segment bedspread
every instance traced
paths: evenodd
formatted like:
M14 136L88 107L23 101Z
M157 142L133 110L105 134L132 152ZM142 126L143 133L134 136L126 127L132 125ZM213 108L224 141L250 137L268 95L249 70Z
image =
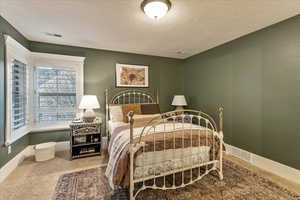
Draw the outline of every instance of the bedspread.
M209 147L209 154L210 160L216 159L219 155L220 141L217 136L217 133L204 127L187 123L174 123L166 122L155 125L155 134L151 134L152 129L148 129L150 134L145 135L140 140L145 143L145 147L144 152L149 152L185 148L190 148L202 146L206 146ZM129 185L130 159L129 146L130 148L130 127L129 124L116 128L112 134L108 150L110 156L106 171L106 175L112 188L116 185L125 187ZM145 124L134 124L133 134L135 142L139 140L139 136ZM143 152L141 148L135 155L138 155Z

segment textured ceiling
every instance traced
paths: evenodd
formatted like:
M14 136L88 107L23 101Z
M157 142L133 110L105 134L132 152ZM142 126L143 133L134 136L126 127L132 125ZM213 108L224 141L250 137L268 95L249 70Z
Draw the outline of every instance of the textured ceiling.
M0 0L0 14L7 20L29 40L61 44L143 54L177 58L185 58L219 45L249 33L263 28L298 14L300 10L300 0L172 0L172 8L166 16L158 21L153 20L144 15L140 8L141 0ZM61 34L63 38L48 37L45 32Z

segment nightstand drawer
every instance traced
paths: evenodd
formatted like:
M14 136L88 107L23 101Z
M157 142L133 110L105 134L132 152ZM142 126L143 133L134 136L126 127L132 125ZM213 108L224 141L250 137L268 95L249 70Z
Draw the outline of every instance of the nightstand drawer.
M78 125L80 126L73 127L72 132L73 136L77 136L82 135L91 134L95 133L96 134L100 133L101 130L100 125L88 125L90 126L82 125Z

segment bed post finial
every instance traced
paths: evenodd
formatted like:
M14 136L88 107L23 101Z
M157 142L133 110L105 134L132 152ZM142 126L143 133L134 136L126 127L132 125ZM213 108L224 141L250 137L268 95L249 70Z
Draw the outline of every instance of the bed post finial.
M220 132L223 132L223 118L224 108L223 107L219 107L218 109L219 115L219 126Z
M133 128L134 118L133 120L134 113L135 112L131 111L128 113L128 117L130 125L130 144L133 144Z

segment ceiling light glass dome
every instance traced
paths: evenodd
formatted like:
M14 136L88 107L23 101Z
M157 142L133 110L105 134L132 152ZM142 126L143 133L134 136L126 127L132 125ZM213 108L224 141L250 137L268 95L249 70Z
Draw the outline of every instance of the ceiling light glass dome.
M171 7L171 2L168 0L144 0L141 5L141 7L145 14L149 17L153 19L159 19L166 15L169 10Z

